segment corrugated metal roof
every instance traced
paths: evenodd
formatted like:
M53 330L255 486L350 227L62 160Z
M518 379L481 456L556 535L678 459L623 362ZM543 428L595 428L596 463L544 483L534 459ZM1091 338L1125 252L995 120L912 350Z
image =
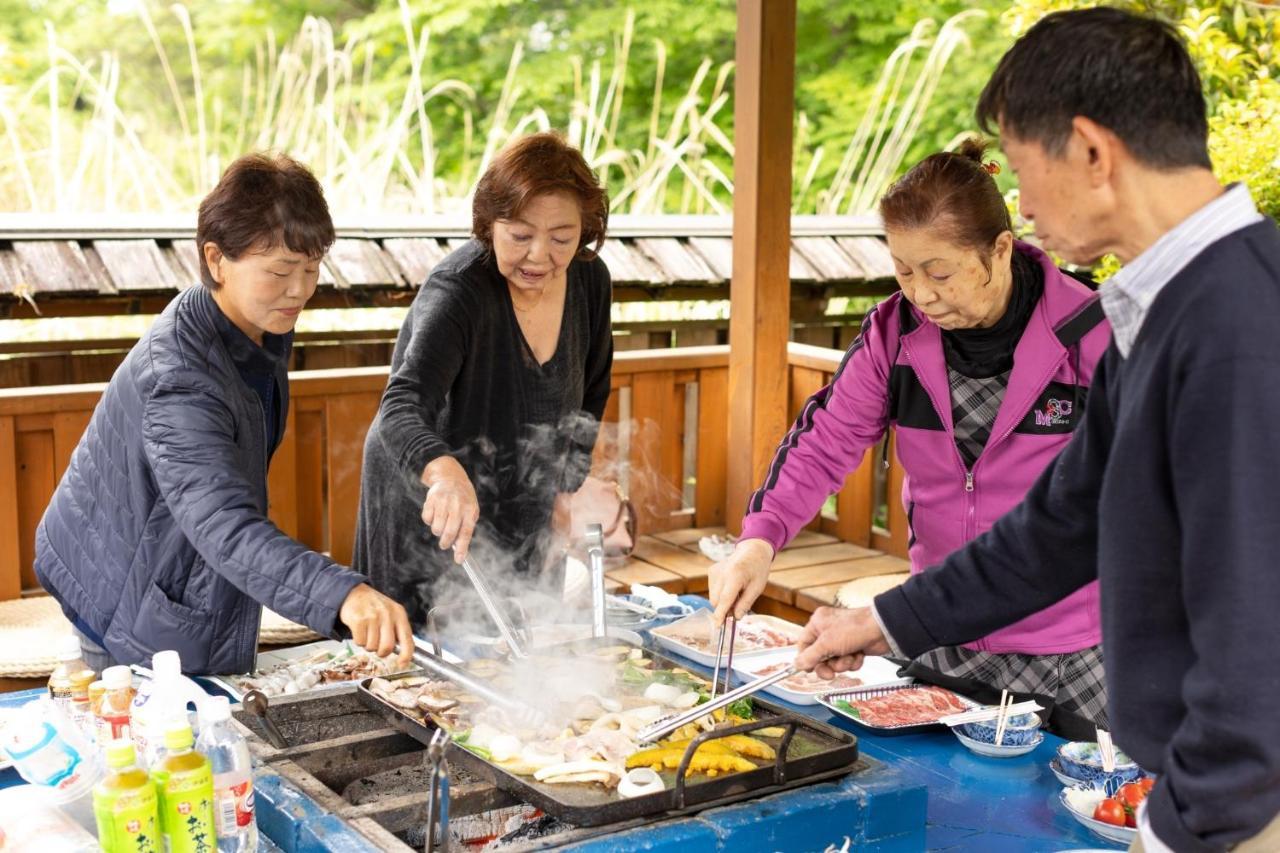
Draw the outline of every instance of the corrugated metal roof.
M198 282L198 261L194 244L194 221L188 217L58 217L27 214L0 214L0 297L35 299L113 297L172 293ZM663 289L681 287L683 299L704 288L709 299L723 296L732 268L731 220L724 217L626 217L611 217L610 234L601 252L622 298L663 298ZM467 239L470 224L463 220L387 220L338 224L339 237L324 261L320 286L339 292L412 290L422 283L436 263ZM793 283L834 287L884 282L894 274L878 220L866 217L805 217L793 219L790 270Z

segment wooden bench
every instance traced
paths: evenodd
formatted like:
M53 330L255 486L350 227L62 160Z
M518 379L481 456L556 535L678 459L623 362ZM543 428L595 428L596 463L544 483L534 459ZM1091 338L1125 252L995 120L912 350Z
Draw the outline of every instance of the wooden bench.
M832 536L805 529L775 559L768 586L755 606L755 610L803 624L817 607L837 605L841 590L851 586L850 600L862 604L871 597L858 592L859 584L877 593L904 581L908 568L907 561L836 539ZM610 592L625 591L633 583L658 586L671 592L706 595L708 588L708 575L712 562L699 551L698 543L704 536L725 535L724 527L705 527L670 531L639 537L635 551L626 565L606 572Z

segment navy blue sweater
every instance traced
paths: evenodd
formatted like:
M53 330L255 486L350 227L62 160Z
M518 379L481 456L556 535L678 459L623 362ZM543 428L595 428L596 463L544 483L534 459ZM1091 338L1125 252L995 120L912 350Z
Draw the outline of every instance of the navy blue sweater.
M909 656L971 640L1052 604L1096 577L1100 580L1108 692L1116 740L1140 765L1161 776L1148 805L1152 826L1160 839L1177 851L1217 850L1260 832L1280 811L1280 453L1275 439L1280 420L1280 233L1269 219L1211 244L1159 292L1127 360L1112 345L1096 372L1083 426L1022 502L989 531L933 569L875 600L888 632Z

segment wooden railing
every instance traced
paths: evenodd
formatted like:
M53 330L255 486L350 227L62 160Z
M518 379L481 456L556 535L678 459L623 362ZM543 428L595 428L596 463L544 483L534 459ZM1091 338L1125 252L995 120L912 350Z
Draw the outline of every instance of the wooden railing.
M617 353L610 396L596 453L596 469L622 479L639 513L641 532L720 525L740 507L726 508L728 389L728 347L717 346ZM387 378L387 367L298 372L291 375L289 426L269 472L270 516L284 532L344 563L351 559L364 439ZM0 390L0 601L38 587L32 570L35 528L106 385L97 384ZM835 518L822 517L814 526L850 541L905 555L905 519L896 499L901 479L895 463L889 471L888 531L872 528L876 500L872 465L880 455L870 452L837 497ZM791 410L797 413L806 398L829 380L843 353L794 343L791 348Z

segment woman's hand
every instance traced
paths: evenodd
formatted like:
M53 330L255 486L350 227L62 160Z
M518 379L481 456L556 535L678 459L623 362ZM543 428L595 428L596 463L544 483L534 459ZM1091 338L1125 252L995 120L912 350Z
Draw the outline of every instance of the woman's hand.
M452 548L455 562L460 564L466 557L479 515L479 507L475 491L465 471L457 460L450 456L440 456L425 467L421 479L428 489L422 512L423 521L437 538L441 549Z
M742 619L765 588L774 553L771 545L762 539L746 539L738 542L732 555L727 559L712 566L709 575L709 596L714 612L715 625L721 625L730 614Z
M405 608L398 603L366 584L359 584L348 593L339 611L339 619L348 629L355 644L380 656L390 655L398 643L400 649L398 661L401 666L407 666L410 662L414 649L412 629Z

